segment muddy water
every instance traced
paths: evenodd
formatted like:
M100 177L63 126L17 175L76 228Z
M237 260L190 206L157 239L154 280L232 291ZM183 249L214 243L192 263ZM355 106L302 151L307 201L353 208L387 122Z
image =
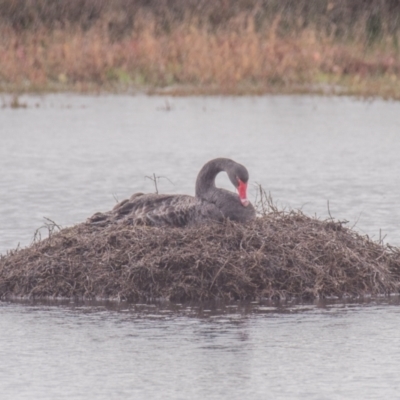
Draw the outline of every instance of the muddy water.
M86 97L64 95L21 98L29 107L25 109L0 108L0 252L30 243L34 232L48 218L63 226L80 222L98 210L109 210L116 202L138 191L154 191L152 182L144 176L160 175L159 188L161 192L193 194L196 173L205 161L218 156L230 157L248 166L252 183L259 183L283 206L303 209L307 213L327 217L329 200L330 214L340 219L346 219L360 231L378 239L381 232L389 243L400 245L400 161L400 103L359 101L343 98L298 97L228 98L172 98L129 96ZM0 399L205 399L340 399L397 398L400 386L399 370L400 366L400 308L396 299L389 301L355 304L265 305L166 305L32 304L0 302ZM220 178L218 184L230 188L226 179ZM252 187L250 197L255 198L256 189Z

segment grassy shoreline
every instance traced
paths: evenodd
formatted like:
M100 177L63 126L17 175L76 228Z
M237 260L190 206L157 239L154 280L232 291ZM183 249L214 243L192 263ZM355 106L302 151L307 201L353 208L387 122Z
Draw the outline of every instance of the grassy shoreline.
M321 1L318 11L298 7L307 3L300 0L295 7L287 0L282 0L279 7L272 8L276 1L239 2L235 9L231 0L225 2L228 6L211 5L201 0L184 3L176 0L164 4L164 8L138 1L116 1L113 6L91 0L72 0L64 5L63 13L57 15L58 9L45 11L46 0L29 2L17 9L20 0L0 0L0 79L0 91L12 93L47 92L142 92L173 95L212 94L318 93L352 95L365 97L378 96L389 99L400 99L400 28L395 17L400 14L400 6L392 10L388 0L378 13L372 6L357 9L351 13L341 8L346 1ZM168 3L175 4L176 10Z

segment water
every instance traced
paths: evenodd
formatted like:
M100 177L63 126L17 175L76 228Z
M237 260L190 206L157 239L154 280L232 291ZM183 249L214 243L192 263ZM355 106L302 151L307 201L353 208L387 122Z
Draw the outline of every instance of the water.
M0 252L30 243L34 232L48 217L63 226L80 222L97 211L110 209L116 202L138 191L154 191L153 184L145 175L160 175L159 188L161 192L193 194L196 174L205 161L218 156L231 157L247 166L252 181L261 184L283 206L303 209L307 213L328 216L327 200L332 215L356 225L358 231L378 239L380 228L388 243L400 245L400 199L400 139L400 103L360 101L344 98L297 97L225 98L168 98L172 108L169 112L163 97L53 95L41 98L27 97L28 109L0 109ZM398 373L400 365L400 310L398 298L357 304L307 304L279 306L266 304L190 305L127 305L0 302L0 387L1 399L183 399L342 399L397 398L400 384ZM220 177L218 183L230 189L228 180ZM256 187L251 187L250 198L255 197Z
M111 209L116 199L122 200L137 191L154 192L153 183L144 177L154 174L161 176L159 186L160 192L194 194L194 184L198 170L209 159L222 156L233 158L247 166L252 183L260 183L281 206L303 209L307 214L328 217L327 201L333 217L347 220L361 232L379 239L380 228L388 243L400 245L400 189L400 137L400 103L377 101L371 103L344 98L298 97L224 98L170 98L171 111L166 111L165 97L115 96L85 97L61 95L22 99L32 107L25 109L0 109L0 254L11 248L29 244L36 229L43 226L44 216L63 226L81 222L97 211ZM250 187L250 198L255 198L256 188ZM231 189L227 178L219 183Z
M397 300L393 305L376 302L365 304L290 305L283 309L258 304L232 307L219 306L209 309L179 305L173 307L140 305L109 308L105 306L60 306L8 304L0 303L0 318L2 322L0 352L2 361L0 369L0 388L3 399L129 399L334 399L360 399L397 398L400 385L398 371L400 364L400 339L398 332L400 321L400 309Z

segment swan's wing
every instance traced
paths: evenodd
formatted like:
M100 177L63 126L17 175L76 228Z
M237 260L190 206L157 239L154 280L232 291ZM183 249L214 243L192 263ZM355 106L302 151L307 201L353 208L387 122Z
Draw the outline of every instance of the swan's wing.
M245 207L241 204L238 196L233 193L219 189L217 197L211 201L202 200L186 195L170 195L148 194L137 193L131 196L132 197L117 204L112 211L105 213L97 213L88 220L89 223L103 226L123 220L136 224L152 225L159 226L176 226L178 227L200 223L212 220L217 221L221 221L226 218L240 222L245 222L255 218L255 211L252 205Z
M184 195L180 195L136 194L131 197L128 201L124 201L115 206L112 212L115 219L127 218L132 219L133 223L138 223L161 226L169 225L170 226L183 226L188 224L193 218L195 212L197 201L194 197Z

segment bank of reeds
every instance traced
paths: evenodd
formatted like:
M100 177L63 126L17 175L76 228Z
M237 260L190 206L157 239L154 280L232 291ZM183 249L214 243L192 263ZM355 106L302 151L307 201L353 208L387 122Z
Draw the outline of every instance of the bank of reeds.
M400 249L382 245L346 227L344 223L330 219L323 221L309 217L298 211L285 212L272 208L251 223L243 225L227 221L221 224L215 223L189 228L133 226L128 219L103 226L84 223L56 232L56 224L48 225L50 237L43 240L37 239L29 248L14 250L0 257L0 298L52 298L141 300L158 299L183 300L289 298L312 299L316 298L376 295L386 295L400 292Z
M297 92L332 90L351 94L372 95L400 98L400 4L390 0L338 0L309 2L305 0L222 1L184 0L154 1L120 0L111 2L102 0L73 0L62 2L46 0L0 0L0 87L4 90L24 91L31 90L123 90L136 89L157 90L168 88L171 93L233 93Z

